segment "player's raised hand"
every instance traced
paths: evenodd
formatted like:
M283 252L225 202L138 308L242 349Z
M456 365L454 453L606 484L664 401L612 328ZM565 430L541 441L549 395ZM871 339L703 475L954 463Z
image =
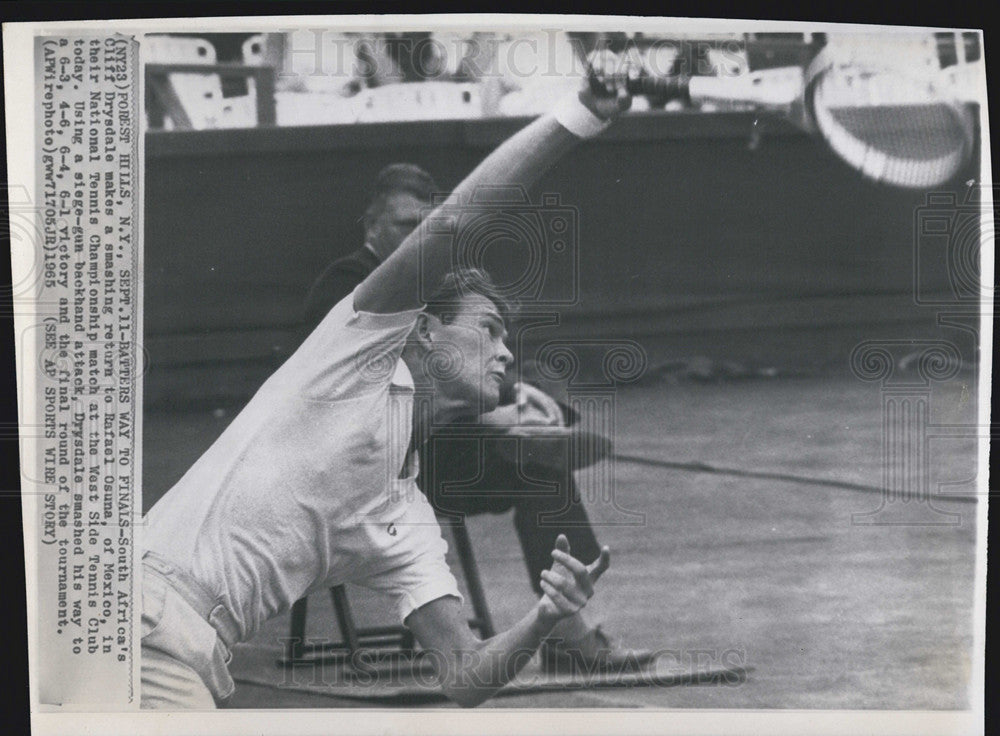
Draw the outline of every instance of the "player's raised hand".
M628 89L629 76L638 72L629 56L619 56L608 49L600 49L591 53L588 59L586 80L579 94L580 100L593 114L602 119L609 120L629 109L632 103L632 96Z
M594 585L610 564L610 552L608 547L603 547L597 560L587 565L578 560L571 555L569 542L565 535L559 534L552 555L554 561L552 568L541 573L541 586L544 593L540 601L541 613L553 621L575 614L584 607L594 593Z

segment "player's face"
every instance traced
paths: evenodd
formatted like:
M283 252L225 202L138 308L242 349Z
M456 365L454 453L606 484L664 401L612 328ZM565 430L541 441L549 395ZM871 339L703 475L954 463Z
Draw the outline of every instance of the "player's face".
M389 194L386 198L382 211L368 229L366 236L368 242L384 260L396 250L404 240L420 223L427 204L412 194L404 192L395 192Z
M492 411L498 405L505 372L513 357L505 344L507 333L503 320L492 300L478 294L470 294L462 298L458 312L450 322L444 322L432 317L429 326L433 349L439 351L438 355L428 356L427 372L434 383L436 391L452 402L459 404L476 414Z

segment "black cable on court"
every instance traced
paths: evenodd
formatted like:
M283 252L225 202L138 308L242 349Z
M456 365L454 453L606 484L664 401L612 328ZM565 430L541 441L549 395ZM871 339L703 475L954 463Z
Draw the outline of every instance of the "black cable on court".
M655 459L641 456L614 453L615 459L636 464L685 471L750 478L791 482L837 488L859 492L883 494L886 490L880 487L822 478L781 473L745 470L715 466L700 461L690 462L681 462ZM976 496L936 494L932 497L936 500L946 500L961 503L977 503Z

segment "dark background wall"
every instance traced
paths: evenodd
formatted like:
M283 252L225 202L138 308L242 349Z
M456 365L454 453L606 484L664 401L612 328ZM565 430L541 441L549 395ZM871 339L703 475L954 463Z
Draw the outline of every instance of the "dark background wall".
M544 193L558 193L561 206L573 207L579 226L579 300L560 309L560 326L534 333L526 348L551 338L631 338L643 345L653 362L694 355L794 368L845 368L851 347L863 339L942 337L935 308L915 303L914 256L922 243L921 293L949 298L955 287L943 256L945 237L920 242L916 225L928 194L867 183L812 138L770 121L757 146L750 139L754 118L746 113L634 115L566 157L529 193L536 206ZM149 360L145 389L149 405L246 399L293 346L305 292L326 263L361 245L360 221L375 172L391 161L411 161L426 167L444 189L452 187L494 147L527 121L519 119L148 134L146 145L145 339ZM976 170L969 168L947 187L961 201Z

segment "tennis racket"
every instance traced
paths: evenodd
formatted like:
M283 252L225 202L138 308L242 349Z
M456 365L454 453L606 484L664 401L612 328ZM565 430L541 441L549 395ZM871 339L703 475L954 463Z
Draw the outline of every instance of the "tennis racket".
M973 150L973 120L968 107L949 93L946 84L932 77L911 77L903 70L848 58L822 50L807 67L784 67L728 77L694 76L655 77L644 72L632 76L627 84L631 94L643 94L662 100L680 99L695 104L709 102L781 115L819 137L841 159L871 180L907 188L926 188L946 183L966 165Z

